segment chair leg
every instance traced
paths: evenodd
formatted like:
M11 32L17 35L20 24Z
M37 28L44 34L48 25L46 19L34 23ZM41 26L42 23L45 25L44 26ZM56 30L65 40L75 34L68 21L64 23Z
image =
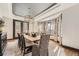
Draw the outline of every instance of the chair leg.
M23 56L25 56L25 48L23 51Z
M32 46L28 48L27 51L32 51Z
M25 56L24 50L22 53L22 56Z

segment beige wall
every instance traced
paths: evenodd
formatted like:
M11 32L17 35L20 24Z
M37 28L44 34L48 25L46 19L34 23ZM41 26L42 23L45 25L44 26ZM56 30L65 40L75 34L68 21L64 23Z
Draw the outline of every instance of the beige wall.
M3 28L3 31L7 33L7 38L9 39L13 38L13 20L9 18L5 17L2 18L5 22L4 26L5 25Z
M76 5L63 11L62 22L62 31L63 37L62 41L63 45L65 45L79 49L79 4Z

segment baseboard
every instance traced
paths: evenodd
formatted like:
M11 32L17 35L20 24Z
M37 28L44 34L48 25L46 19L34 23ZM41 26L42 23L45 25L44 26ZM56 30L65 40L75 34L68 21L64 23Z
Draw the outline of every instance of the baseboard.
M79 51L79 49L72 47L64 45L62 45L62 47L74 50Z

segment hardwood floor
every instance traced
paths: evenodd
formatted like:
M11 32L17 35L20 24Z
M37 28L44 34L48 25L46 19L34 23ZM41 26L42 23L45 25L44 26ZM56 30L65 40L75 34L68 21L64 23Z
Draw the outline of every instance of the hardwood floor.
M64 48L65 55L70 56L79 56L79 51L77 50L66 48Z
M50 40L48 50L49 48L49 56L79 56L79 51L77 50L72 49L60 46L59 44L55 42ZM22 54L19 49L17 45L17 40L9 40L7 44L6 50L5 51L4 56L22 56ZM27 54L25 55L27 56L31 56L33 54L31 53Z

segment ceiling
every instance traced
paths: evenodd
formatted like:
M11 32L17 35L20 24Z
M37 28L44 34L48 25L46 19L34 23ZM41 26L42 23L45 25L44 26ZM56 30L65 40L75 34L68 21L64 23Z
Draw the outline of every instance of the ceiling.
M13 3L12 6L12 10L13 14L19 16L24 16L22 17L26 16L30 16L29 15L32 17L33 17L39 14L49 8L55 5L57 3Z

